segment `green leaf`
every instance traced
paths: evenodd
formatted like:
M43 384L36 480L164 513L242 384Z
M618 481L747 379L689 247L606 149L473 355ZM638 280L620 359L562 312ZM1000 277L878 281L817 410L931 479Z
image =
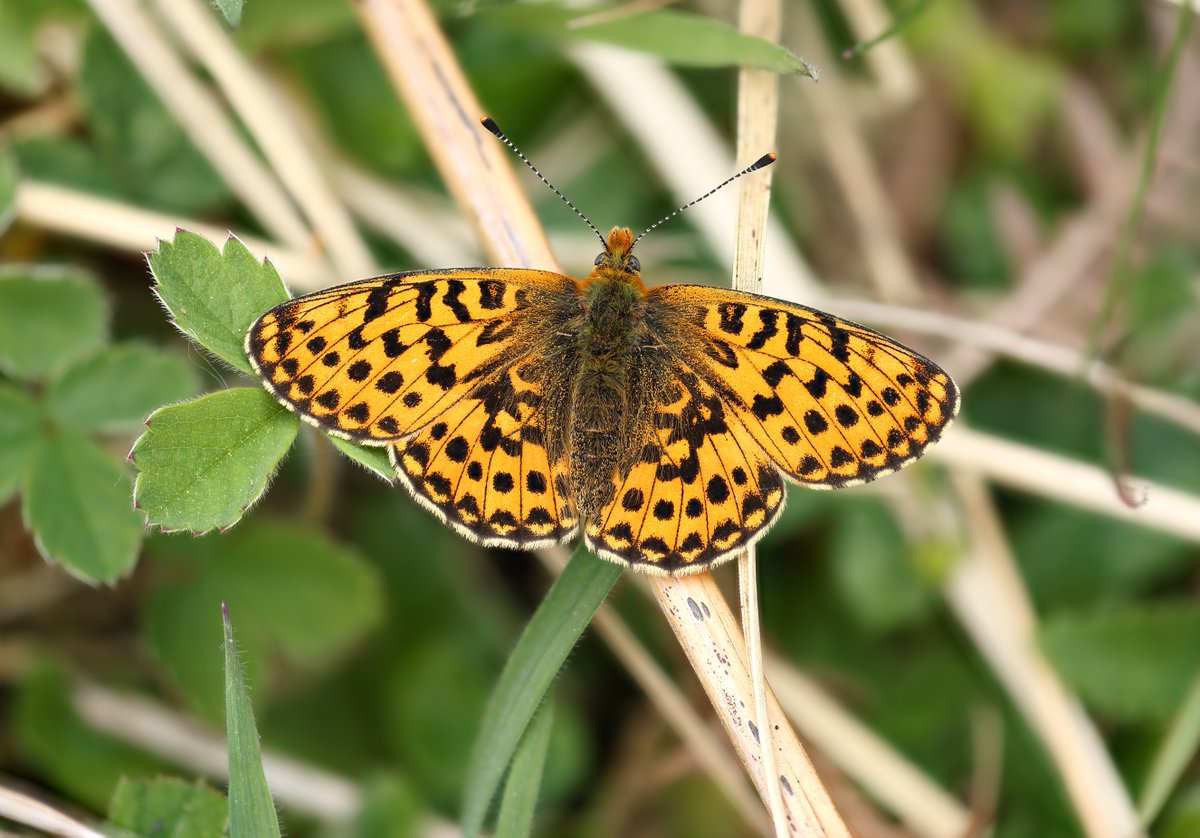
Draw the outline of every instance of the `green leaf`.
M138 834L163 838L208 838L224 835L228 805L223 795L201 782L190 783L176 778L160 777L152 780L134 780L123 777L116 788L109 811L109 823L114 827L132 830Z
M1149 826L1156 818L1200 749L1200 671L1192 677L1190 688L1163 737L1138 800L1138 810L1143 826Z
M74 575L90 581L112 582L131 570L136 559L144 528L142 517L130 504L130 477L114 457L87 438L68 431L62 431L44 440L37 450L27 474L24 489L24 517L44 558L61 564Z
M230 200L230 192L223 179L194 145L188 135L125 56L103 26L91 26L84 41L82 65L75 75L78 101L86 115L90 140L108 174L128 199L175 213L198 214L218 209Z
M246 682L243 673L227 607L222 602L221 611L224 630L225 698L229 785L229 832L231 836L281 836L277 816L263 769L258 735Z
M290 298L288 292L274 267L268 262L258 262L241 242L232 236L227 240L223 252L199 234L178 230L173 242L160 242L158 251L147 254L150 268L156 279L155 292L172 315L178 328L202 346L235 368L252 375L253 369L245 357L244 344L246 333L254 321L268 310Z
M612 7L589 7L584 15L577 9L540 4L512 4L489 11L503 23L559 39L581 39L598 41L653 55L675 65L703 67L743 66L787 74L800 74L816 78L816 69L782 46L744 33L720 21L678 10L657 10L579 26L576 21L609 11Z
M194 395L199 386L193 365L180 355L140 343L127 343L110 348L74 366L50 386L47 395L47 411L60 424L84 429L104 431L137 428L152 410L166 403L180 401Z
M36 775L60 794L97 811L105 811L122 776L153 776L165 770L165 764L141 751L104 736L80 719L72 704L72 683L63 672L42 663L22 677L13 697L7 732L12 738L12 754L19 756L21 765L36 767ZM14 765L6 752L5 765Z
M335 447L349 458L378 476L390 484L395 482L395 471L390 462L385 448L362 446L337 437L327 436L326 437Z
M20 484L41 432L41 417L37 405L27 393L4 382L0 382L0 506L4 505Z
M158 409L147 421L148 428L136 442L130 455L139 470L134 492L135 504L144 512L149 523L165 530L189 530L200 532L232 526L264 492L271 475L296 438L299 421L260 388L230 388L182 404Z
M836 587L854 616L864 627L877 632L886 631L910 624L924 617L933 601L932 593L922 582L910 563L910 554L903 536L891 515L882 504L869 501L843 502L834 516L835 525L831 546L831 566Z
M312 671L328 665L354 645L381 619L383 608L378 573L358 555L302 526L253 522L228 533L201 538L160 537L154 541L154 552L163 556L158 568L174 578L148 597L142 619L148 643L193 706L211 719L221 708L221 660L209 638L217 628L217 606L225 601L238 613L241 648L248 673L257 680L263 663L270 658ZM270 684L261 684L257 696L268 696Z
M1191 603L1167 606L1132 606L1091 614L1049 618L1043 625L1039 639L1043 649L1064 679L1078 691L1083 699L1104 712L1126 721L1161 723L1170 719L1182 702L1195 673L1200 670L1200 608Z
M244 4L243 0L214 0L214 2L231 28L236 28L240 25Z
M109 306L100 288L94 281L78 272L37 266L8 266L0 270L0 370L14 377L30 380L42 379L62 370L75 361L96 351L107 338Z
M547 702L536 714L523 735L513 760L503 794L495 833L498 838L523 838L532 834L533 819L549 746L554 714L552 702Z
M5 232L15 216L16 207L15 205L17 188L20 175L16 159L11 149L6 146L0 146L0 236Z
M580 546L527 625L505 666L484 714L468 771L462 808L463 832L470 837L479 833L494 794L530 721L543 699L548 688L595 612L620 576L621 567L597 558Z

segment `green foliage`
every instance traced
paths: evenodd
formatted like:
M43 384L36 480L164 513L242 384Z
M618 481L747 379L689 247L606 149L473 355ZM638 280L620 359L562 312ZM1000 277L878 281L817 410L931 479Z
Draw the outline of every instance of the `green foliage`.
M0 88L21 97L34 96L44 91L52 83L52 74L41 59L37 47L37 35L42 26L68 23L82 18L83 4L80 0L40 0L36 2L7 1L0 4Z
M484 713L464 788L462 824L466 835L476 835L481 828L493 796L526 729L567 656L620 575L620 568L597 558L580 546L529 622L507 662Z
M574 39L593 40L653 55L669 63L703 67L746 66L782 73L816 77L816 69L783 47L743 33L728 25L714 19L672 9L650 11L620 18L575 25L581 18L611 10L615 7L590 7L582 15L579 9L543 4L533 5L514 4L497 7L486 12L504 25L538 33L555 40L568 41Z
M226 203L230 193L224 182L196 149L187 135L103 28L97 26L91 28L84 47L82 68L77 80L77 95L86 114L95 153L101 166L123 196L161 209L190 214L212 210Z
M163 580L147 598L143 615L146 639L190 705L205 717L218 719L221 706L221 658L211 639L218 626L218 607L225 601L238 617L241 663L249 679L259 685L255 695L264 701L270 696L269 660L311 673L327 668L356 644L381 620L382 606L376 570L351 551L306 528L253 521L226 534L197 539L162 536L154 541L154 553L162 557Z
M1039 642L1057 669L1087 702L1106 713L1126 721L1163 723L1178 709L1200 665L1200 608L1190 603L1173 606L1163 605L1152 607L1132 606L1088 614L1056 616L1043 624Z
M229 25L235 28L239 26L243 12L244 0L214 0L214 3L220 11Z
M224 632L225 703L229 780L229 827L231 836L252 836L270 838L281 834L277 816L263 769L258 735L246 680L242 671L229 613L223 603L221 609Z
M9 147L4 144L0 144L0 236L4 233L14 218L16 209L15 205L19 174L16 158Z
M534 716L521 739L511 764L503 793L495 831L497 838L520 838L531 834L537 799L548 750L554 715L552 703L546 703Z
M38 775L98 813L105 810L121 777L142 777L160 775L166 766L139 749L119 743L97 732L80 718L72 703L72 685L65 673L55 666L44 663L22 678L16 691L11 714L14 749L24 764L34 766Z
M189 783L173 778L158 778L151 780L134 780L122 778L115 791L109 811L109 823L113 827L156 838L211 838L225 833L228 805L223 795L202 783Z
M28 463L32 457L41 432L41 416L37 404L32 397L23 390L0 381L0 505L10 499L22 480Z
M200 533L237 524L248 507L261 497L273 472L294 441L300 421L261 389L233 388L155 411L147 421L147 428L130 453L139 470L134 496L137 505L145 514L148 522L165 530L190 530Z
M63 431L42 441L36 448L23 485L24 516L44 557L62 564L74 574L88 580L111 582L126 574L136 559L143 531L142 518L130 504L132 483L127 472L105 451L87 438L68 431Z
M158 251L148 254L148 262L156 281L155 292L166 307L182 332L231 366L249 374L254 373L244 353L245 335L251 324L264 312L288 299L289 295L273 266L268 261L259 262L237 238L230 237L221 252L206 238L180 229L172 242L160 242Z
M98 350L108 338L109 305L99 287L88 277L77 271L8 265L0 268L0 373L25 380L42 380L62 371L69 365Z

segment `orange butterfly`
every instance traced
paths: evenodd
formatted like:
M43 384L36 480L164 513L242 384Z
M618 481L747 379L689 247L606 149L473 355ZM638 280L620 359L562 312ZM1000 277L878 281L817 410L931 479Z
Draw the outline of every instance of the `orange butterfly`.
M692 285L644 287L630 229L614 227L586 280L528 269L466 268L385 275L293 299L264 314L247 332L246 351L268 390L284 405L327 432L366 445L387 446L397 474L416 500L467 538L485 545L527 549L570 541L582 527L588 548L605 558L653 572L682 573L706 570L761 538L784 507L784 477L816 489L861 484L913 462L953 420L960 402L955 384L939 366L882 334L816 310L749 293ZM739 175L772 163L770 154ZM507 143L494 122L483 123Z

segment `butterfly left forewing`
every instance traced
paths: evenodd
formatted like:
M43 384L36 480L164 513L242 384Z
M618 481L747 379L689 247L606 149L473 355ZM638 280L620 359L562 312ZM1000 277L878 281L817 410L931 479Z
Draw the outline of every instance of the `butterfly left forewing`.
M895 470L919 457L928 445L936 441L958 412L959 396L953 381L939 366L884 335L815 310L769 298L723 289L695 286L663 286L650 292L651 305L673 313L663 334L668 349L695 364L701 375L721 393L729 410L735 412L757 444L790 477L813 488L832 488L865 482Z
M246 353L268 389L283 405L330 433L367 445L384 445L411 434L466 397L513 354L530 349L520 343L544 329L548 313L564 303L569 306L579 288L573 279L547 272L494 269L465 269L390 275L334 288L288 301L263 315L247 332Z

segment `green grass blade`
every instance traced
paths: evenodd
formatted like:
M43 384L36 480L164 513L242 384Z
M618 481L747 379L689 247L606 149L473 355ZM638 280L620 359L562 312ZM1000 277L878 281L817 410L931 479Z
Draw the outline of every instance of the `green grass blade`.
M531 834L534 815L553 724L553 703L547 701L531 721L519 745L506 781L496 828L496 838L523 838Z
M227 607L222 603L226 680L226 718L229 780L229 835L233 838L268 838L281 835L275 809L263 770L258 736L249 695L242 671Z
M621 573L621 568L592 556L581 544L530 620L507 662L482 718L479 734L468 766L462 812L463 831L468 836L478 835L496 790L525 731L562 664Z
M1138 803L1139 814L1143 826L1148 828L1159 813L1200 747L1200 673L1197 673L1186 696L1165 735L1155 757Z

